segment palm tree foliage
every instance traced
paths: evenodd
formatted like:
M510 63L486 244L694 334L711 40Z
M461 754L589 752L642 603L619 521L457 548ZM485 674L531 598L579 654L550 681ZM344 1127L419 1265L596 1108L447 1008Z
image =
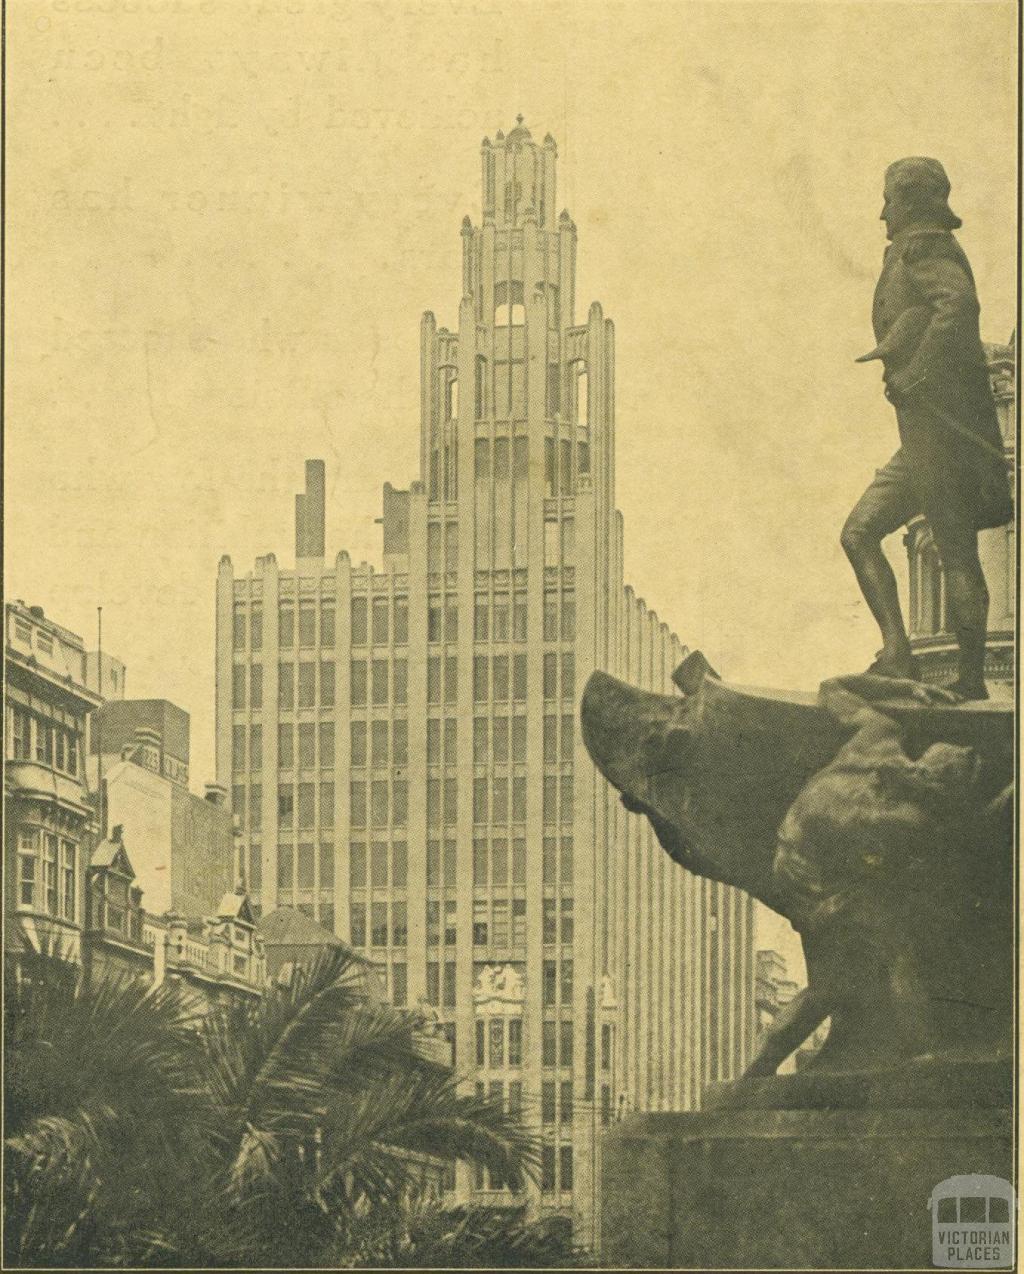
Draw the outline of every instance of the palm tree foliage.
M331 948L283 986L275 986L253 1005L208 1006L177 983L148 987L134 979L93 981L52 955L27 955L6 977L5 1255L8 1265L338 1266L355 1264L379 1246L386 1227L407 1232L409 1215L419 1215L442 1161L476 1163L517 1189L535 1169L538 1149L523 1127L487 1099L462 1094L455 1077L419 1056L411 1017L367 998L363 962L345 948Z

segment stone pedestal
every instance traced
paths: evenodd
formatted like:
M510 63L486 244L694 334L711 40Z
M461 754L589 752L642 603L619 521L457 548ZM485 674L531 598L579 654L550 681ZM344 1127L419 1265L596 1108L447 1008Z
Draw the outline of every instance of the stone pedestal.
M931 1190L947 1177L974 1172L1012 1178L1011 1110L962 1107L863 1109L721 1109L698 1113L636 1115L608 1132L603 1145L601 1263L613 1267L709 1269L807 1268L926 1269L931 1267L931 1215L928 1205Z

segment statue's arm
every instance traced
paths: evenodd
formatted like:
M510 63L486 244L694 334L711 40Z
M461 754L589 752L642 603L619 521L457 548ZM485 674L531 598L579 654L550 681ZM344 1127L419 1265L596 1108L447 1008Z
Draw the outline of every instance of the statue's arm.
M930 309L930 319L911 358L899 375L900 388L907 394L916 388L926 391L929 385L947 380L953 367L959 363L977 328L979 304L973 281L949 248L941 243L926 241L915 245L904 254L904 261L911 283Z

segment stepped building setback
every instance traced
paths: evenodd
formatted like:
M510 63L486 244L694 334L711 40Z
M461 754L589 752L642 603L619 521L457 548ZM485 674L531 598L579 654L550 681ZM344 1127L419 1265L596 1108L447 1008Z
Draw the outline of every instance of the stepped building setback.
M463 221L461 299L455 332L425 314L421 322L420 476L408 489L383 488L383 570L324 555L327 479L322 461L307 461L305 493L297 498L295 567L269 554L239 578L223 557L217 583L217 771L240 829L246 887L265 912L294 907L367 954L394 1004L430 1007L454 1046L454 1067L475 1086L525 1110L544 1136L541 1182L530 1192L533 1209L569 1212L583 1242L595 1234L601 1129L627 1111L695 1109L708 1082L736 1077L751 1054L755 1025L752 902L735 890L689 876L660 849L646 821L626 814L585 753L578 728L578 695L592 670L602 669L648 689L672 693L671 674L685 652L676 635L623 583L623 526L614 493L614 332L597 303L576 323L576 225L556 204L556 144L549 135L539 144L522 122L481 145L483 224ZM460 1170L454 1187L461 1198L512 1203L502 1185Z

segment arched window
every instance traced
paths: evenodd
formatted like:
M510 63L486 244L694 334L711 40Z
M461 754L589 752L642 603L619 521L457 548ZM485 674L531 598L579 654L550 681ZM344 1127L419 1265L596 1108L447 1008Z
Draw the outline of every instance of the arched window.
M525 310L523 296L523 285L519 280L509 283L502 281L495 286L495 302L494 325L498 327L521 326L525 324Z

